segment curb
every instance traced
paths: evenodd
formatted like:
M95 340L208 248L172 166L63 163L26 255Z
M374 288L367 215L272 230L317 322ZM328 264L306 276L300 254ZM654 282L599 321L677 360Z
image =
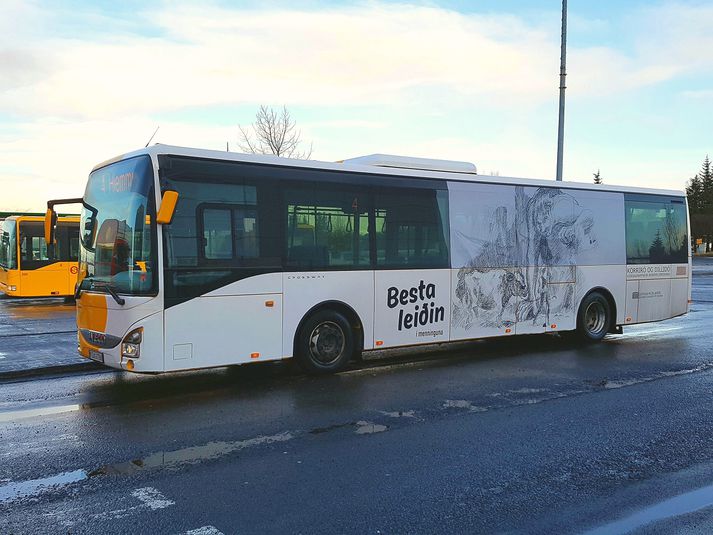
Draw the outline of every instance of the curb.
M109 371L109 368L93 361L88 361L62 365L1 372L0 373L0 382L17 379L29 378L80 372L85 371L93 371L104 370Z

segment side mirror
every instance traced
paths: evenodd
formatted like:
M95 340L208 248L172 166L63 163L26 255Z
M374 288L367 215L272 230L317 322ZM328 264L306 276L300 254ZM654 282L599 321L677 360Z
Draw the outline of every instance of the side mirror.
M163 194L160 207L157 213L156 220L157 224L170 224L174 214L177 202L179 197L178 192L170 190L166 190Z
M71 199L56 199L47 201L47 209L44 222L44 235L46 244L50 245L54 243L54 233L57 221L57 215L54 209L54 206L60 204L83 204L83 198L73 198Z
M48 208L45 215L44 224L44 232L45 242L48 246L54 243L54 234L55 228L57 221L57 215L53 208Z

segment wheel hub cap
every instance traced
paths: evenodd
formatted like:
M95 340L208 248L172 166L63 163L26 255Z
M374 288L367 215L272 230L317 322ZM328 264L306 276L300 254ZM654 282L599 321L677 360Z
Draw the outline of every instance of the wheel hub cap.
M324 322L315 327L310 336L310 353L316 360L323 364L330 364L337 360L341 355L344 349L345 343L345 336L340 326L333 322Z

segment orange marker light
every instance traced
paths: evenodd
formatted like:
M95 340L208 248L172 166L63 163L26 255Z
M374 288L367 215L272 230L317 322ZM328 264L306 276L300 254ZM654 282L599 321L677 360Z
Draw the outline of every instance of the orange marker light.
M627 322L631 322L632 320L632 318L630 317L628 317L624 320Z
M134 369L134 361L129 359L126 364L126 366L129 371L133 371Z
M250 357L253 359L255 359L259 358L260 354L259 352L254 352L256 353L251 353Z
M557 327L557 325L555 324L551 324L551 328L554 329L558 328Z
M511 329L510 328L506 328L505 331L505 333L511 333Z
M273 307L274 305L274 301L270 300L266 301L265 302L265 306L268 307Z
M385 343L381 340L377 340L376 342L375 340L375 345L377 346L381 346Z

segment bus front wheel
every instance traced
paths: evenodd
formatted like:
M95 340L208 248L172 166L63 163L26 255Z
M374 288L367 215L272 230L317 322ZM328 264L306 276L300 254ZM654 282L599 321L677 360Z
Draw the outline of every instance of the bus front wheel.
M306 372L314 374L325 374L338 372L344 368L353 356L355 349L355 337L349 321L341 314L332 310L322 310L313 314L305 321L300 330L296 341L295 354L297 361Z
M577 318L577 332L582 340L589 342L594 342L602 340L609 330L611 323L611 308L607 299L600 292L592 292L585 297L580 306Z

